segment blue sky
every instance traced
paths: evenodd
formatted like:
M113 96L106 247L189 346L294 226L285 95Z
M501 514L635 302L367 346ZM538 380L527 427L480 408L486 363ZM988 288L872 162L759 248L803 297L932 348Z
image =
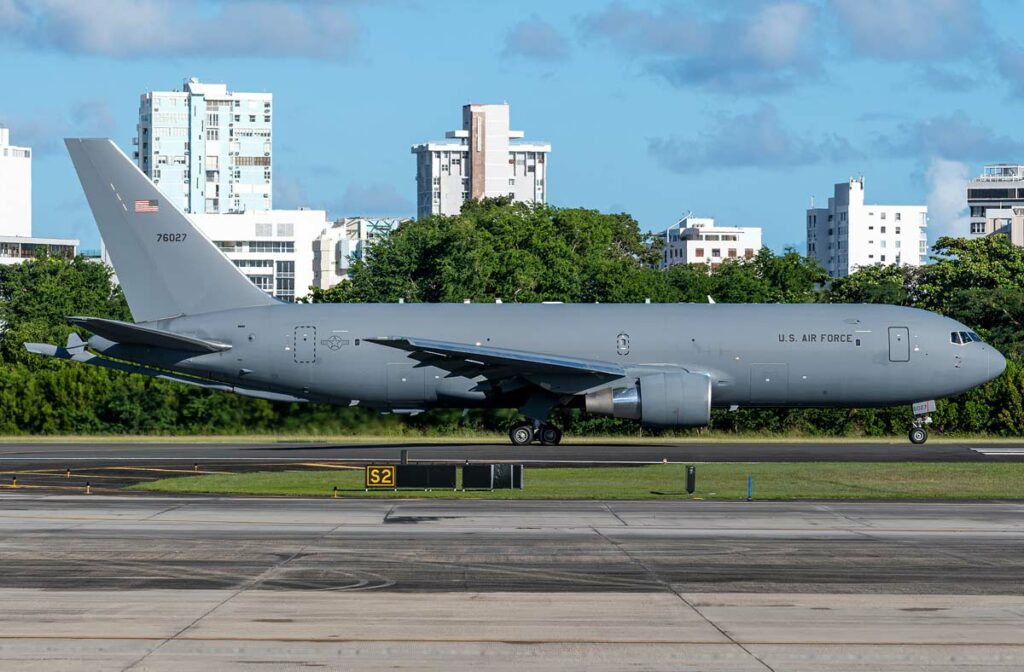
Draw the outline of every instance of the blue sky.
M929 204L932 235L963 230L964 182L989 162L1024 162L1024 41L1024 5L1013 0L866 0L685 2L348 0L291 2L171 0L0 0L0 55L4 84L0 100L0 121L11 128L12 142L34 147L34 234L78 237L85 247L98 247L98 234L60 140L67 135L111 136L128 151L134 133L140 92L177 89L188 76L274 94L275 207L325 207L333 217L354 214L413 214L415 190L412 144L435 138L460 125L462 103L509 101L514 126L529 138L552 142L548 193L553 204L630 212L646 231L664 227L689 210L728 225L762 226L766 245L776 249L791 244L803 247L805 209L813 195L822 203L835 183L863 173L869 202Z

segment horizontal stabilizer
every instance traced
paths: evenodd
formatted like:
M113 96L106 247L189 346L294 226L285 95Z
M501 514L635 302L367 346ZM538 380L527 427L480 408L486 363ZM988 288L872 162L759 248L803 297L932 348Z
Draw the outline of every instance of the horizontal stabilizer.
M195 386L201 388L234 393L239 395L273 401L300 403L308 402L308 399L280 393L256 389L238 387L216 381L169 373L154 368L106 359L95 354L73 346L69 338L69 347L60 347L49 344L35 343L24 343L25 348L32 353L125 372L138 374L163 380Z
M222 352L231 349L230 345L200 339L120 321L93 317L68 317L69 321L107 339L121 344L160 348L191 352L206 353Z

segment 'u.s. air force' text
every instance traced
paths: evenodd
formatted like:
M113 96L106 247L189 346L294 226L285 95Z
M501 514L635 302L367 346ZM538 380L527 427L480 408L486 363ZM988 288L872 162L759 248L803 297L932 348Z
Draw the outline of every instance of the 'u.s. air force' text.
M830 333L779 333L778 338L779 342L788 343L854 343L854 337L852 334Z

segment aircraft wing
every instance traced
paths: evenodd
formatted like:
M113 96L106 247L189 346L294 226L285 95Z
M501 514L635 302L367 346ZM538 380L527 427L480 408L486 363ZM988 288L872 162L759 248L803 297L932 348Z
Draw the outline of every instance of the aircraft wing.
M371 342L409 352L412 357L420 361L422 366L433 366L449 371L448 377L458 376L471 378L482 376L490 380L496 380L514 377L541 378L545 375L558 376L574 375L590 378L593 384L617 379L628 375L621 366L603 361L575 358L541 353L418 338L393 336L364 339Z

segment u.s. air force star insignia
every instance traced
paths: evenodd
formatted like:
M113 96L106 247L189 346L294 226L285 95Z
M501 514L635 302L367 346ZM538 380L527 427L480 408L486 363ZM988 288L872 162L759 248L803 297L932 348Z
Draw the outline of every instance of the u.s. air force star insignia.
M349 340L341 338L341 337L335 334L328 339L322 340L320 344L327 346L330 350L335 351L349 344Z

